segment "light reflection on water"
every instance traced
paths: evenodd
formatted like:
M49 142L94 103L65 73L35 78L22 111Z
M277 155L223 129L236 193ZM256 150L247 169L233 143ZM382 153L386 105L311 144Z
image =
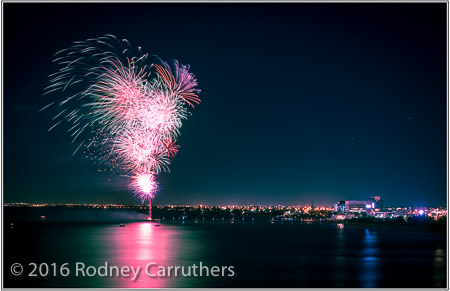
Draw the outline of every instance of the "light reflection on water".
M164 225L158 226L154 223L148 222L129 223L124 227L110 227L102 234L103 238L103 242L110 242L104 244L105 260L113 265L122 266L141 266L140 276L134 281L129 277L115 277L110 283L111 287L124 288L163 288L172 287L176 285L177 278L171 277L151 277L146 274L145 269L146 265L153 262L161 266L172 266L183 265L187 262L180 261L179 252L183 252L183 245L180 239L183 235L179 228L174 228L169 225ZM150 271L154 275L157 271L157 267L152 267Z
M349 276L358 278L360 282L357 286L364 288L376 288L380 279L379 272L378 244L377 246L378 239L377 232L366 229L364 231L364 235L362 239L362 245L359 253L355 253L351 247L345 243L345 236L346 232L344 224L337 224L336 246L336 250L334 254L334 262L333 266L334 270L333 275L335 287L345 287ZM347 269L351 263L355 263L359 265L358 269L359 274L354 274Z
M438 245L434 254L433 267L434 270L433 275L434 287L444 287L438 282L442 282L445 278L445 274L439 271L446 267L445 266L445 255L443 249L439 246Z
M76 261L94 266L111 265L141 267L141 274L135 282L128 277L58 277L53 280L6 277L6 287L102 287L125 288L216 287L345 287L349 288L374 287L446 287L446 260L445 235L431 232L410 231L406 229L377 228L373 230L353 225L269 223L217 223L161 223L160 227L153 222L127 223L124 228L116 224L77 224L55 223L19 224L5 236L5 251L8 255L6 265L18 262L26 263L32 260L38 262L69 262L72 267ZM170 277L156 278L148 277L143 269L150 261L162 266L191 266L200 262L208 266L235 266L237 277Z
M369 229L365 229L365 233L363 241L363 245L361 263L361 271L360 275L361 281L361 287L366 288L376 288L379 280L379 258L377 257L378 253L378 245L377 247L378 240L377 231L370 231Z
M344 232L344 224L338 222L337 227L338 230L336 238L336 248L334 264L334 270L333 275L335 283L335 287L339 288L340 287L345 287L346 277L346 273L345 269L346 263L345 251Z

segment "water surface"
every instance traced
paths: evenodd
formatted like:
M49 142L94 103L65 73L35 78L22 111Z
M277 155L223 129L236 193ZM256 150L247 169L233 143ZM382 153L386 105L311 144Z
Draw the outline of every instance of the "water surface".
M348 225L324 224L227 222L167 223L137 222L125 223L125 227L120 227L118 223L58 222L18 222L11 229L8 224L4 226L5 287L127 287L131 288L172 287L375 287L446 287L446 247L445 234L408 228L370 228ZM236 275L232 277L176 277L150 278L143 271L135 281L125 277L75 277L72 272L68 277L32 278L23 275L15 277L10 274L11 263L22 263L25 267L25 273L29 271L29 262L61 265L67 261L71 267L77 262L95 266L108 265L145 267L151 261L163 266L190 266L201 263L208 266L234 266Z

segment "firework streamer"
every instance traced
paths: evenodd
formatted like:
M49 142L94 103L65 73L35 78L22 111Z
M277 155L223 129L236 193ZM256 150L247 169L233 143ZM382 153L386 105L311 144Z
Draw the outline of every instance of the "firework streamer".
M120 40L110 34L97 38L74 42L72 46L55 53L53 62L59 67L58 71L50 75L49 85L44 89L44 95L51 95L52 101L40 110L54 109L56 113L53 118L54 123L49 131L63 122L69 125L67 131L76 147L74 154L81 149L86 156L107 169L130 177L130 186L143 203L153 198L158 189L157 176L163 172L168 172L171 161L179 149L177 141L182 123L190 114L188 109L199 103L197 81L187 66L181 64L175 60L167 62L154 55L145 54L140 47L133 48L126 39ZM54 100L54 95L59 96L58 100Z

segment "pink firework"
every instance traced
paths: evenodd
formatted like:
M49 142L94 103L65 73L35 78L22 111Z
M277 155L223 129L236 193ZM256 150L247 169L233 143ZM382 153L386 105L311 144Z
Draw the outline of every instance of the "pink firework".
M75 42L73 46L55 54L55 62L60 66L59 70L50 76L50 84L45 89L44 95L57 91L63 98L57 102L53 101L41 110L53 107L57 109L57 113L53 119L55 123L50 130L63 121L69 123L68 132L74 141L79 143L75 152L84 147L87 157L95 158L130 177L131 181L130 186L142 201L153 198L158 189L157 176L162 172L168 172L171 161L180 148L176 143L182 123L189 116L188 107L199 103L197 82L193 74L189 72L189 66L181 65L175 60L168 63L153 55L143 54L140 46L134 51L127 40L119 40L110 34L96 39Z
M132 188L136 191L138 196L143 203L145 200L149 200L153 198L157 190L157 186L156 177L152 174L139 173L132 177L132 181L130 184Z

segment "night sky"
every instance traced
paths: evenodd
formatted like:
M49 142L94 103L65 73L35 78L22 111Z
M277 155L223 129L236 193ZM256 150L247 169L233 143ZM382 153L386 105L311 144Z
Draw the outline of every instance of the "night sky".
M96 166L81 154L71 155L78 145L72 144L64 126L51 131L53 112L37 112L49 102L41 95L48 82L47 76L57 69L51 62L53 53L70 46L71 42L112 34L165 59L175 58L191 67L199 82L201 104L192 110L193 115L182 125L180 141L181 149L171 165L171 173L160 175L161 190L155 200L156 204L227 204L238 203L303 205L307 203L330 205L338 200L363 200L372 195L380 195L387 205L438 206L446 203L446 4L318 4L29 4L5 3L4 8L3 59L4 63L3 130L4 202L107 203L139 203L133 198L126 178L98 172Z

